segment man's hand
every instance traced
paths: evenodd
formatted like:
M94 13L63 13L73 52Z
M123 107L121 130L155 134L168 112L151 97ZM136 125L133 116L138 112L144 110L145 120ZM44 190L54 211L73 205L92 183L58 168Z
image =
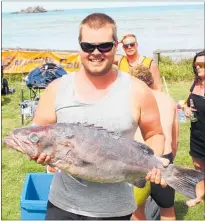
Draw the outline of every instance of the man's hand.
M42 153L39 155L37 154L32 156L31 158L30 156L30 160L34 160L35 161L39 164L46 165L48 165L49 161L50 163L51 157L45 154L46 153Z
M147 181L153 182L153 183L157 184L161 184L161 185L164 189L167 185L167 184L163 178L161 178L161 173L159 169L154 168L154 169L151 170L153 171L148 172L147 176L145 177Z

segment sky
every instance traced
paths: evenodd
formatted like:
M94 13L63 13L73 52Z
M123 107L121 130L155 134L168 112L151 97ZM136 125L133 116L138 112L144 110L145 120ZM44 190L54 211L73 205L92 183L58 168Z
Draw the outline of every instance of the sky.
M203 2L200 3L200 1L196 2L186 2L181 1L180 3L174 1L170 2L145 2L147 3L141 2L119 2L121 1L115 2L114 1L108 2L107 1L101 2L92 2L86 1L82 2L78 1L72 2L42 2L38 1L34 2L26 2L28 1L22 2L4 2L3 0L2 5L2 12L14 12L22 10L20 9L25 9L28 7L40 6L46 9L46 10L63 9L70 9L89 8L96 8L117 7L139 6L144 5L157 5L184 4L203 4Z

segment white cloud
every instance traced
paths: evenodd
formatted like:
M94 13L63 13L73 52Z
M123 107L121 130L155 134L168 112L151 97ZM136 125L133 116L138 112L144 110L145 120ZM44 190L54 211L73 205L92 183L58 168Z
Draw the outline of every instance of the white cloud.
M90 8L98 8L117 7L135 6L148 5L158 5L183 4L199 4L199 2L179 2L181 3L175 2L145 2L147 3L141 2L93 2L89 2L85 1L79 2L81 1L71 2L22 2L4 2L3 0L2 5L2 12L11 12L20 11L21 9L25 9L30 6L33 7L38 5L43 7L47 10L60 9L71 9Z

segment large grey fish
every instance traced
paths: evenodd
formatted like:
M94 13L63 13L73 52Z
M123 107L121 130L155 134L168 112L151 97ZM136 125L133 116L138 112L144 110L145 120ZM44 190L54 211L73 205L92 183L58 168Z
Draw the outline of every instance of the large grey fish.
M173 165L172 164L165 168L162 163L154 154L152 150L147 145L122 137L115 133L106 130L102 128L91 125L76 123L78 124L66 123L59 123L55 124L34 127L32 126L13 130L10 135L3 140L7 145L28 155L31 156L37 153L44 153L53 157L48 165L56 167L65 171L74 177L94 182L106 183L125 182L133 183L135 186L139 180L155 167L156 168L160 169L162 177L165 179L166 183L179 192L190 198L196 198L196 184L200 181L205 179L205 175L201 172L191 169L183 168Z

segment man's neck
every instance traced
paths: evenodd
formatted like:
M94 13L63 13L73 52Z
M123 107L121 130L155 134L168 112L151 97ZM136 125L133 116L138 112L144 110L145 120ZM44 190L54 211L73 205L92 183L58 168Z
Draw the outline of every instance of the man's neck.
M82 68L78 74L77 72L76 82L80 84L78 85L82 85L82 83L85 87L89 87L93 89L102 90L108 88L110 84L112 84L117 78L117 73L116 71L111 69L109 72L103 75L99 76L92 75L88 73L83 69Z
M91 75L87 73L82 69L80 70L81 71L76 73L75 83L75 87L74 92L76 97L82 102L88 103L92 103L101 100L109 91L111 85L116 81L117 77L117 71L112 70L106 74L102 76L97 76Z
M141 56L137 53L133 55L127 55L126 57L130 65L131 64L132 66L132 64L135 65L137 64L140 57Z

